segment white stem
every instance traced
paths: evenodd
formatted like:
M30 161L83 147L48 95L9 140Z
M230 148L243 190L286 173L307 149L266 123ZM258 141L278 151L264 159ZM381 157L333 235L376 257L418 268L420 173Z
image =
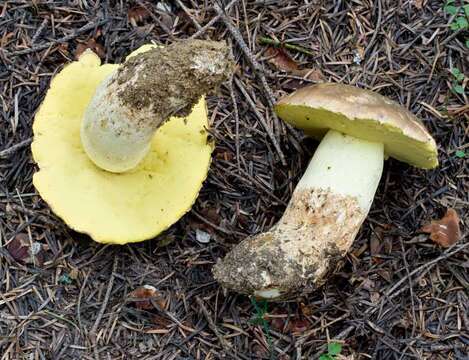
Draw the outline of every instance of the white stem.
M117 70L106 78L98 87L85 112L81 130L81 138L84 149L92 161L99 167L105 170L118 173L127 171L136 167L149 151L152 138L157 129L171 116L185 117L190 114L193 107L203 95L215 89L232 73L233 65L229 47L223 42L200 40L183 40L161 48L155 48L130 58Z
M105 170L118 173L127 171L134 168L143 159L150 149L150 142L157 127L164 119L152 113L150 109L143 108L137 111L123 104L118 95L120 88L115 80L118 74L116 70L103 81L98 87L86 110L81 129L81 138L83 146L89 157L96 165Z
M331 130L325 136L318 147L306 171L297 186L297 190L312 188L330 189L333 193L356 197L360 206L367 214L370 208L381 177L383 166L383 144L366 141Z
M286 210L279 222L267 232L248 238L236 246L214 269L215 276L222 285L230 289L268 299L285 298L320 284L334 263L348 251L360 227L368 213L382 173L384 156L384 144L365 141L330 130L323 139L315 153L304 175L297 186Z

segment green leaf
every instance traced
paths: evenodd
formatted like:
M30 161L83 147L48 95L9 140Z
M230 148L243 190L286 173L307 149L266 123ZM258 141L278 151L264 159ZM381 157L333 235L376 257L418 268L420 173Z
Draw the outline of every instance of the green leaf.
M458 8L452 5L448 5L444 7L444 8L445 13L452 15L456 15L458 11Z
M447 0L446 5L453 4L455 1L456 0Z
M339 355L342 350L342 346L341 344L336 342L331 342L333 343L328 344L328 351L329 355Z
M461 71L457 68L453 68L452 67L451 72L454 76L460 75L458 74L461 74Z
M459 94L464 94L464 88L463 86L458 84L454 84L452 88L453 91Z
M469 17L469 3L468 5L464 5L463 8L466 16Z
M456 17L456 22L458 25L459 29L467 29L469 26L469 24L466 18L464 17L458 17L457 19Z
M319 359L320 360L333 360L335 359L328 354L324 354L320 356Z
M461 150L458 150L455 152L455 156L459 158L464 158L466 154L465 155L465 151Z
M450 24L451 31L452 30L454 30L455 31L459 29L459 26L457 22L454 22Z
M469 39L466 39L466 40L465 44L468 49L469 47Z

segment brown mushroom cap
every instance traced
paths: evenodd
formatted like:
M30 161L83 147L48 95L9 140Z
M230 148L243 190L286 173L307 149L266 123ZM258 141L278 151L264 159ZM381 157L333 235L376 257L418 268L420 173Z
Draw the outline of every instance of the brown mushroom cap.
M381 95L374 92L343 84L326 83L304 87L281 99L277 104L275 109L279 117L296 127L304 130L307 134L320 139L331 129L365 140L384 143L385 154L420 168L430 169L438 166L437 149L435 141L418 119L409 111L397 103Z

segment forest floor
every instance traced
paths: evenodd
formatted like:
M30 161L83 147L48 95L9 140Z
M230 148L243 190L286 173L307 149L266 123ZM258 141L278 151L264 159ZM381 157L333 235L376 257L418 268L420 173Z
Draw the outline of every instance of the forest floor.
M469 103L463 87L467 81L452 68L468 74L468 31L459 15L438 0L269 1L235 0L223 4L225 12L219 12L210 0L143 1L93 0L57 1L8 0L0 2L0 359L315 359L327 352L327 343L342 343L342 356L351 359L469 359L469 246L466 238L468 226L468 137ZM51 78L86 48L92 48L105 63L120 63L130 51L146 43L167 44L187 37L228 41L232 46L238 67L233 79L208 98L212 132L216 145L210 172L194 208L164 234L151 241L123 246L100 245L68 228L48 207L31 184L36 167L30 152L34 115L46 94ZM430 171L416 169L389 158L371 211L341 269L334 273L323 287L295 301L265 304L221 289L211 274L212 265L244 237L270 228L281 215L317 144L281 123L271 110L275 100L299 87L324 81L339 82L374 90L406 106L421 119L438 143L440 167ZM449 207L459 214L463 240L445 250L420 230L424 225L443 216ZM144 284L156 287L159 297L144 307L128 295ZM196 230L210 234L209 243L197 242ZM31 243L39 253L33 258L25 256ZM272 41L281 44L279 49L267 44Z

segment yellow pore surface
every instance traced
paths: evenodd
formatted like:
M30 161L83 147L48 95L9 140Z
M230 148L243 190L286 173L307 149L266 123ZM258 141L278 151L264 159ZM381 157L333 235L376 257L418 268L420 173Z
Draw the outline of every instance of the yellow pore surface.
M191 208L207 175L213 146L207 142L208 121L205 100L201 99L187 118L172 118L159 129L153 139L150 152L137 168L129 172L116 174L101 170L88 158L82 147L80 137L80 127L84 112L99 83L120 65L113 64L100 65L100 60L93 52L87 51L76 61L65 67L53 80L33 124L34 140L31 146L33 157L40 169L34 176L33 184L52 210L74 230L88 234L97 242L121 244L146 240L155 236L169 227ZM145 45L129 56L153 47Z

